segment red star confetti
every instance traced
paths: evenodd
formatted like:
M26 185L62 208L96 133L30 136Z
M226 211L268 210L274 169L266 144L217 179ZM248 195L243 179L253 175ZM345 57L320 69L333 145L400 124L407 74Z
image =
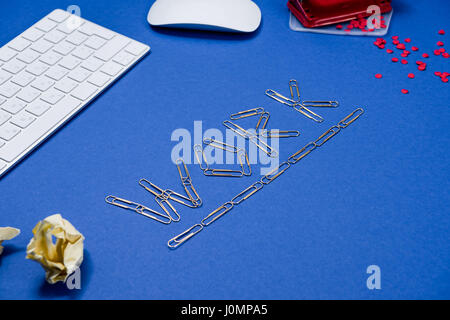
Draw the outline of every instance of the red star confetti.
M438 34L443 35L445 35L445 31L441 29L441 30L438 31Z
M394 51L390 49L387 49L386 52L390 54L392 54Z
M403 89L400 91L404 94L408 94L410 92L406 89Z
M375 74L375 78L380 79L382 78L382 74Z
M406 38L404 41L408 43L412 42L411 41L411 39L410 38Z
M444 46L444 43L442 41L438 41L437 44L439 46Z
M393 59L392 57L392 62L398 62L399 60L399 59L394 57Z
M420 49L418 47L414 46L411 48L413 51L417 51Z
M401 62L403 64L408 64L408 61L406 59L402 59Z
M424 58L429 58L429 54L425 53L423 53L422 56Z
M411 80L412 79L416 77L415 76L413 73L409 73L408 76Z

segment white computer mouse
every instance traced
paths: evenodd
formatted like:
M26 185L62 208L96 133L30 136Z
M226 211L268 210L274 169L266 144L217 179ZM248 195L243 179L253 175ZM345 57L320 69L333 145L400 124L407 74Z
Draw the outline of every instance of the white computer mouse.
M252 0L157 0L149 10L147 19L150 25L154 26L195 29L219 31L238 32L253 32L259 27L261 20L261 12L258 6Z

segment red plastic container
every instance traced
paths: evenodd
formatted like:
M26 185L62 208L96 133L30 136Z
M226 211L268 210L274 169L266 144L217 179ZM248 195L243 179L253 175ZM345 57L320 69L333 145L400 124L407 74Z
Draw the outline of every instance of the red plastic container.
M377 5L380 9L380 13L385 13L392 10L391 4L391 0L289 0L287 5L291 11L304 26L310 28L318 27L331 24L335 24L340 22L367 17L374 13L367 13L367 8L372 5Z

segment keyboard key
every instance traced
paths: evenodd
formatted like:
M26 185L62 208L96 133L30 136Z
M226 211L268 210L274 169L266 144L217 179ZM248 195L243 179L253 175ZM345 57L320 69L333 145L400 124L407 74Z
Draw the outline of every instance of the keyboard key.
M7 47L4 47L0 48L0 61L7 62L13 58L17 55L17 52Z
M21 89L19 86L10 82L8 82L0 86L0 95L2 95L7 98L11 98L12 97L20 91Z
M30 64L36 60L40 55L40 54L35 51L31 50L32 49L28 49L18 55L17 58L19 60L24 62L28 64Z
M80 21L80 25L77 25L73 23L63 23L59 25L57 29L62 32L68 35L70 34L79 28L84 22L81 19Z
M54 29L45 35L44 39L54 44L56 44L62 41L66 36L67 35L63 33L58 30Z
M2 109L12 114L16 114L26 107L26 103L20 100L16 99L13 99L8 101L0 107L2 108Z
M50 131L55 128L57 124L67 117L67 115L74 111L74 109L80 105L79 101L69 96L64 97L57 105L42 116L39 120L33 123L21 134L15 138L14 143L10 143L0 149L0 159L10 163L22 154L39 139L44 136Z
M116 76L123 68L123 67L115 62L111 61L109 62L107 62L101 69L101 71L111 76Z
M54 80L58 81L64 77L69 71L66 69L60 66L55 66L51 68L50 69L46 74L46 76L47 76Z
M30 114L30 113L23 111L22 112L15 116L14 115L13 119L9 122L17 126L22 129L23 129L27 128L30 124L36 120L37 119Z
M91 56L91 57L84 61L81 66L86 69L92 72L94 72L98 70L103 64L103 61L102 61L98 59L93 56Z
M48 65L52 66L59 62L62 58L63 56L53 51L50 51L45 54L41 56L40 61L41 61Z
M132 55L126 52L119 52L112 60L124 66L126 66L130 64L134 59L135 57Z
M17 38L8 43L8 47L9 47L17 51L21 52L31 45L31 42L23 38Z
M95 54L96 57L104 61L108 61L125 47L127 46L130 41L126 38L122 36L118 35L117 35L110 41L97 51Z
M36 28L44 32L48 32L53 29L57 26L57 23L48 19L45 18L41 20L35 25L35 29Z
M65 56L59 63L59 65L66 68L70 70L72 70L76 67L81 63L81 60L78 59L72 56Z
M55 86L55 88L67 94L68 93L70 93L78 84L77 82L68 78L65 78L57 83Z
M91 72L83 68L79 67L78 67L69 74L68 77L78 82L82 82L88 78L91 74Z
M26 30L22 35L22 37L30 41L34 42L43 37L45 33L35 28L33 28Z
M50 42L44 39L40 39L31 46L30 48L39 53L42 54L46 52L52 48L53 44Z
M125 51L134 55L137 56L141 55L147 48L146 46L140 43L133 41L125 48Z
M83 44L95 50L97 50L103 46L106 42L104 39L96 35L94 35L92 36Z
M33 75L27 72L22 72L11 80L14 83L22 87L25 87L32 82L35 78Z
M49 69L48 65L38 61L28 66L26 70L32 74L36 76L40 76L41 75Z
M108 40L112 39L115 35L114 32L113 32L102 27L94 24L90 22L85 22L83 26L81 27L79 31L89 36L96 35L105 39Z
M100 87L104 86L110 79L106 74L98 72L98 73L93 74L88 80L88 82Z
M0 126L7 122L12 116L8 113L6 111L0 110Z
M49 110L51 107L51 105L39 99L29 105L25 110L38 117L39 117Z
M53 105L60 101L65 95L61 92L53 88L43 93L40 99L52 105Z
M77 48L72 52L72 55L76 57L84 60L86 59L93 54L94 51L85 46L81 46Z
M16 126L10 123L6 123L0 127L0 138L2 138L4 140L8 141L12 140L15 136L19 134L21 130Z
M83 83L77 87L71 94L74 97L83 101L88 99L90 97L95 93L98 91L97 87L89 83Z
M68 36L65 40L77 46L81 45L88 37L89 36L85 35L78 31L76 31Z
M75 49L75 46L71 44L66 41L63 41L55 46L53 49L56 52L63 55L67 55L68 54Z
M28 88L23 89L16 97L28 103L32 102L33 101L40 96L41 93L38 91L30 87L26 87Z
M11 78L12 76L11 74L5 71L1 70L0 71L0 85L1 85Z
M16 74L23 70L26 66L26 64L16 59L14 59L7 63L2 66L3 69L13 74Z
M49 78L45 76L43 77L37 78L31 85L32 87L37 89L41 91L45 91L52 87L55 83L54 81Z
M66 20L70 15L70 13L66 11L59 9L57 9L53 11L46 17L49 19L54 21L58 23L60 23Z

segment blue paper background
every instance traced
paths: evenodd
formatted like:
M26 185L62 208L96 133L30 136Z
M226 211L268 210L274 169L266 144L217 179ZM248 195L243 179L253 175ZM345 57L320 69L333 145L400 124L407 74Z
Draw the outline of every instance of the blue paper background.
M84 18L151 45L152 53L0 181L0 226L16 226L22 230L20 237L6 243L5 253L0 257L0 299L78 298L87 299L396 299L450 298L449 187L449 86L433 75L433 71L449 71L449 60L431 55L438 39L450 44L450 6L447 0L419 1L394 0L395 13L387 39L394 35L413 38L412 44L431 54L426 72L418 72L415 63L419 54L411 54L408 65L390 63L391 56L373 46L374 38L321 35L289 31L286 1L256 1L262 10L263 20L260 30L250 36L188 31L152 29L145 19L153 0L99 1L77 0ZM152 199L136 183L144 176L159 184L181 191L178 174L170 159L172 131L177 128L193 129L193 120L203 120L203 128L222 128L220 124L228 115L248 106L264 106L271 114L270 127L301 130L301 137L280 142L282 160L340 120L358 105L367 110L362 118L266 188L177 250L171 252L166 245L167 240L197 222L218 206L255 181L259 172L246 179L206 178L195 165L189 167L195 184L204 201L203 208L194 210L178 207L182 213L182 222L165 226L104 203L105 195L114 194L154 205ZM45 283L43 271L38 264L24 259L32 228L42 218L58 212L74 224L86 237L81 290L68 291L63 285L52 286ZM2 1L0 43L4 44L55 8L65 8L74 1ZM338 109L318 110L327 120L319 125L296 114L266 97L263 92L269 87L287 93L287 83L292 77L299 80L303 96L309 99L334 97L342 103ZM382 290L366 289L366 267L372 264L380 265L382 273ZM406 78L409 71L417 74L414 80ZM438 36L438 29L446 29L448 35ZM383 73L383 80L374 79L374 73ZM409 95L400 94L402 87L411 90Z

